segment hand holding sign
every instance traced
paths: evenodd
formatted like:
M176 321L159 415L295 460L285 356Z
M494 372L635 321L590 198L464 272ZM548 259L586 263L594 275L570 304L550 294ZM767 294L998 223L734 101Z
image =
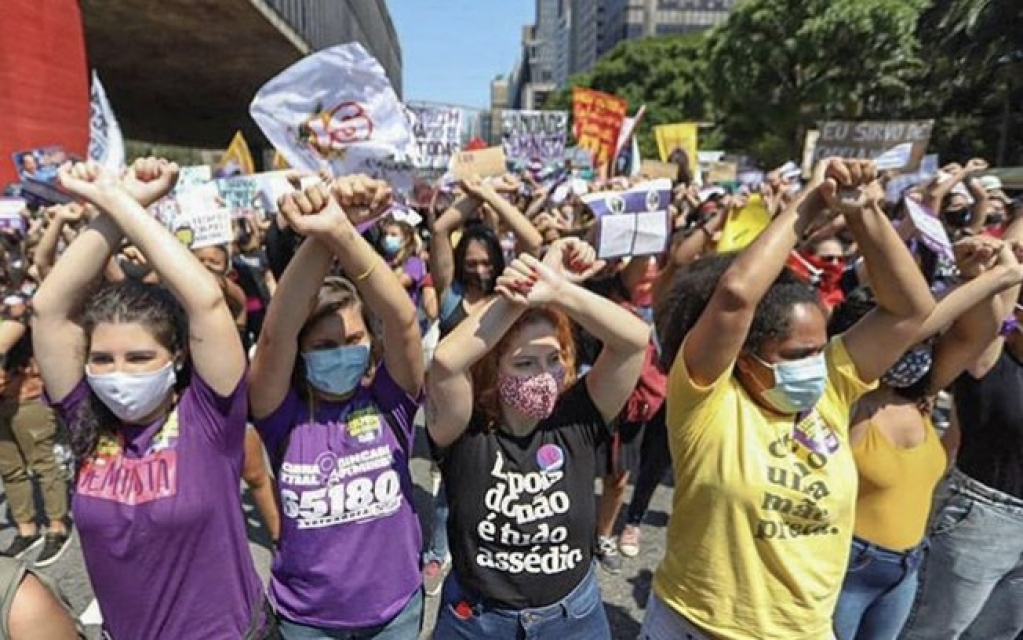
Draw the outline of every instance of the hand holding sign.
M543 263L560 274L568 281L577 284L585 281L604 268L606 263L602 260L597 260L596 250L589 244L577 238L565 238L557 241L551 245L544 257Z
M137 159L127 171L122 182L124 187L132 197L145 208L161 199L173 190L178 180L180 169L177 164L161 158L148 157Z

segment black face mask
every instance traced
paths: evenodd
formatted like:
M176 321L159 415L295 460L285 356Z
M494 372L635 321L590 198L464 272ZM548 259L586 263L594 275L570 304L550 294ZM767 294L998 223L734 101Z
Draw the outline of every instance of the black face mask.
M985 219L985 226L998 226L1002 225L1005 221L1006 217L1004 213L988 213Z
M968 226L971 216L970 208L962 208L964 209L946 210L942 212L942 217L949 226L960 228Z
M466 271L464 277L466 287L475 288L485 293L491 293L495 284L494 279L489 272L482 273L473 271Z
M127 278L135 280L143 280L152 270L148 264L139 264L122 258L119 262L122 271Z

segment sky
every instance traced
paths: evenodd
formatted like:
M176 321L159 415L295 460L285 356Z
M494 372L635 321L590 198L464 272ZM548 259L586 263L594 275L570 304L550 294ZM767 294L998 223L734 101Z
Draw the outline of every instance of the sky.
M490 108L490 82L496 75L509 75L521 52L522 26L535 22L535 0L386 0L399 38L403 60L403 98L407 101L423 100L477 108Z

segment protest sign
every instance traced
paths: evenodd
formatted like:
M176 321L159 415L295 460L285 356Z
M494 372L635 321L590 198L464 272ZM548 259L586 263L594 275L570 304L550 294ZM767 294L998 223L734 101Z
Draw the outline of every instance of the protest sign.
M175 194L184 192L205 184L212 180L212 168L208 165L196 165L190 166L180 167L179 172L178 180L173 191Z
M415 161L418 150L410 122L381 65L359 43L348 43L319 51L302 59L266 83L256 94L250 106L250 113L265 135L293 169L316 171L328 166L335 176L352 173L346 162L348 151L357 148L382 158L409 157Z
M122 133L118 122L110 105L104 89L95 70L92 71L90 114L90 134L87 154L88 158L104 166L110 170L118 173L125 167L125 147Z
M491 147L475 151L465 151L457 153L452 159L450 172L457 180L462 180L477 176L482 178L489 177L495 177L503 175L507 172L506 158L502 147Z
M527 163L534 160L550 163L560 162L565 158L568 113L560 111L503 110L502 115L502 145L507 159L514 163Z
M234 240L234 235L230 210L219 202L219 193L216 183L209 183L180 194L176 198L179 210L171 225L171 229L181 242L193 250L211 246L229 244Z
M654 131L661 162L668 162L672 160L671 155L677 150L684 151L688 161L689 172L695 172L698 162L698 124L693 122L654 126Z
M574 146L566 149L566 162L570 162L573 169L593 169L593 155L591 151L578 146Z
M942 222L923 205L907 197L905 201L908 218L912 223L917 235L924 244L935 253L954 261L953 246Z
M804 179L810 179L813 174L815 150L820 134L819 130L814 129L807 131L805 136L801 162L801 174Z
M914 121L865 121L861 122L831 121L820 123L820 133L813 151L813 164L829 157L872 159L880 160L879 169L885 170L909 172L917 170L926 151L933 128L933 120Z
M729 183L736 182L737 178L738 167L735 163L725 162L713 162L709 164L705 174L704 183L714 184Z
M441 173L448 168L452 156L459 152L462 138L462 110L456 107L425 105L405 105L412 116L412 127L418 151L418 161L415 166L420 169Z
M640 175L646 178L654 179L659 178L666 178L673 181L677 179L678 173L678 166L673 163L655 161L653 160L642 160L640 167Z
M26 200L21 198L5 197L0 197L0 229L11 229L23 232L26 230L26 219L22 214L27 205Z
M350 174L362 174L374 179L386 181L393 191L407 198L413 191L417 169L408 158L397 158L379 157L375 153L360 149L350 149L347 161Z
M771 215L760 194L754 194L749 197L747 204L742 208L730 212L722 230L721 235L716 246L716 251L722 253L741 250L750 244L771 222Z
M230 178L219 179L215 181L221 202L230 211L232 218L240 218L254 215L262 208L260 198L262 183L254 176L238 176Z
M626 117L627 101L619 97L576 86L573 90L573 105L574 135L578 145L592 152L595 167L605 168L614 157L620 130Z
M216 173L217 177L230 177L236 175L250 175L255 173L255 165L247 143L241 131L237 131L231 141L224 155L217 166Z
M669 213L672 184L670 180L659 179L641 183L623 192L603 192L585 195L581 198L597 218L597 255L602 259L659 254L666 250L670 241L672 223Z
M13 153L13 160L21 180L33 180L46 183L55 184L58 170L62 164L71 160L68 155L60 145L41 148Z

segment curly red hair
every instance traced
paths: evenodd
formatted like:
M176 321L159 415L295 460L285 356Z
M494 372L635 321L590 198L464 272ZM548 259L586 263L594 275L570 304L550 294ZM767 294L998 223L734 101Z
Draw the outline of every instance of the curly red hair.
M474 410L483 416L487 430L495 429L502 419L500 400L497 384L500 360L507 352L524 327L544 322L554 327L554 333L560 347L560 354L565 373L562 390L568 389L576 382L576 354L575 343L571 320L563 313L549 308L534 308L526 311L488 353L472 367L471 371L474 393Z

